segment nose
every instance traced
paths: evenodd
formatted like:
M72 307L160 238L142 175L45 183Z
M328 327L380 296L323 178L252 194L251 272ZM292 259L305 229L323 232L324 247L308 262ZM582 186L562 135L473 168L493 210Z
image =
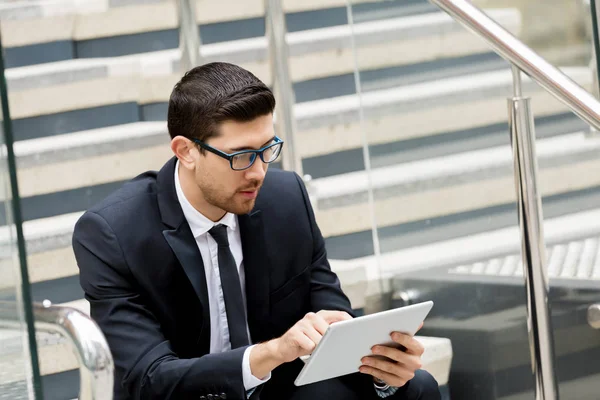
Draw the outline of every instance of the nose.
M261 182L264 178L267 170L268 165L261 160L258 156L250 168L246 169L245 178L248 180L253 180Z

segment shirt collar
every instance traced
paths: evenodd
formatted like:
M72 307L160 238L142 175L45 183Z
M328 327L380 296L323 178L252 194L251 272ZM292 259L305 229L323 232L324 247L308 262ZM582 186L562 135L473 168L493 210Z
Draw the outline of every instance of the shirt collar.
M216 222L213 222L193 207L186 197L182 189L178 174L179 165L179 161L177 161L175 169L175 184L177 197L182 209L184 215L189 225L193 235L196 238L208 232L213 227L220 224L225 225L230 229L235 230L237 226L237 219L235 215L231 213L226 213L222 219Z

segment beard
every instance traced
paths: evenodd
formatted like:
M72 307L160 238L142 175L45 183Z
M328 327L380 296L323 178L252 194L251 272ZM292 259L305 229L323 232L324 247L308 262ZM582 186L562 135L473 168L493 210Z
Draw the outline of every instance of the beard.
M259 191L262 185L262 182L252 182L241 189L236 189L233 193L229 193L222 188L211 185L200 186L200 189L206 202L227 212L238 215L242 215L251 212L255 205L256 198L248 199L239 194L242 191Z

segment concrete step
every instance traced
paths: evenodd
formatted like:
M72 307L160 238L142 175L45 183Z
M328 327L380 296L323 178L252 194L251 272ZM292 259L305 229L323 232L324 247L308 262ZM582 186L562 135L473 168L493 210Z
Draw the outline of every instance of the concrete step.
M453 272L457 279L465 280L469 279L468 274L474 279L480 279L474 271L478 264L495 260L502 260L504 264L520 262L521 242L519 226L515 223L509 227L498 229L491 229L485 232L442 240L432 243L420 244L407 248L382 253L377 257L373 255L346 260L331 260L332 266L341 262L348 268L352 266L364 268L366 272L367 289L363 294L367 309L379 307L374 302L382 293L388 293L395 287L401 286L402 278L407 275L428 277L426 271L446 267ZM600 226L595 222L600 216L600 208L594 208L589 210L576 212L551 218L545 218L544 223L545 242L548 258L548 268L553 268L558 259L564 260L564 248L569 247L571 259L582 264L589 262L592 256L597 269L599 257L597 253L591 255L586 253L586 243L593 241L597 243L600 233ZM579 278L573 285L597 288L600 283L600 276L596 275L590 278ZM523 277L519 274L512 276L502 276L494 277L497 281L518 283ZM554 282L561 277L553 275L550 280Z
M509 256L515 256L509 262L520 262L521 240L518 225L467 237L462 237L437 243L430 245L416 246L412 248L384 254L380 262L380 270L383 277L400 277L402 273L419 271L434 267L444 266L451 267L472 267L475 263L496 258L505 258ZM585 248L584 243L589 239L597 239L600 234L600 226L595 222L600 215L600 209L596 208L552 218L546 218L544 222L544 231L548 257L548 268L552 265L553 257L557 257L563 247L576 242L582 245L577 247L581 256ZM368 257L351 261L358 264L365 263L367 269L371 268L373 257ZM596 276L592 279L600 282L600 277ZM460 273L460 269L455 272Z
M364 91L434 79L442 79L448 75L482 72L486 70L502 68L503 64L498 57L490 57L490 52L484 43L456 24L446 14L435 13L423 15L357 23L353 30L347 25L288 34L291 55L290 68L298 101L304 101L354 92L354 56L352 46L356 46ZM172 50L120 57L93 59L81 59L6 70L11 108L17 140L85 129L81 126L98 127L138 121L141 113L143 119L165 119L166 105L173 86L179 80L179 50ZM249 69L269 85L271 80L265 37L202 46L204 61L227 61L237 63ZM491 15L517 33L520 26L519 14L512 10L490 10ZM92 109L96 110L95 121L89 115Z
M345 156L344 152L361 150L363 128L368 134L369 145L375 146L395 143L401 149L403 141L431 137L432 141L443 140L445 135L455 129L480 127L506 121L506 97L510 93L511 71L505 70L448 79L365 93L362 97L365 119L362 126L359 117L360 96L354 95L298 104L295 108L299 130L297 144L299 152L308 168L313 160L316 168L323 164L322 158L341 153L340 158ZM170 156L165 122L141 122L113 127L23 141L15 143L21 197L34 199L60 192L68 196L70 191L100 189L100 185L106 185L128 179L148 169L158 169ZM554 115L565 112L565 106L528 81L524 81L524 90L533 95L536 116ZM585 68L564 69L571 77L584 86L591 84L591 73ZM394 161L392 155L387 154L389 161L382 161L382 166ZM466 116L462 119L453 118L458 112ZM464 151L458 145L453 152ZM82 194L73 191L73 196Z
M470 212L481 212L514 202L514 189L511 152L509 145L375 169L370 173L375 194L374 212L381 230L394 228L443 217L458 216ZM23 228L27 243L30 281L34 284L34 297L41 302L46 294L53 293L52 302L73 301L79 294L77 276L78 272L71 248L72 229L81 211L24 222ZM339 249L335 251L335 241L340 240L350 246L360 248L363 244L356 245L351 237L358 233L371 231L370 211L367 201L368 176L365 171L314 180L310 188L315 202L317 217L322 232L328 242L328 250L333 258L353 258L352 249L340 257ZM545 197L559 196L589 190L600 187L600 176L587 172L599 169L600 138L589 138L583 133L573 133L537 141L540 170L540 190ZM2 242L7 243L9 232L5 229L0 231ZM4 257L11 255L11 248L4 246ZM483 223L482 231L492 229L493 225ZM565 214L562 206L553 215ZM391 244L386 251L393 251L399 247ZM12 260L8 258L3 261L10 267ZM65 290L55 290L63 286Z
M370 230L372 225L372 211L380 229L446 215L450 215L515 202L515 197L512 152L508 145L494 148L480 150L374 169L369 173L362 171L314 180L311 185L313 199L316 199L317 217L325 237L341 235ZM600 186L600 175L588 172L600 170L600 138L592 138L581 132L540 140L537 144L539 169L538 183L542 196L549 196ZM369 186L373 190L374 210L370 210L368 200Z
M4 5L0 10L0 16L3 20L2 31L8 66L20 66L76 58L117 56L155 50L163 50L178 47L177 14L176 1L93 1L79 2L58 0L49 2L30 2ZM196 1L197 18L203 43L215 43L229 40L263 36L265 31L264 12L264 2L260 0L248 0L241 3L235 0L227 0L220 2ZM285 0L283 6L289 32L347 24L346 2L338 0L314 1ZM403 2L357 2L352 6L358 21L410 15L440 10L422 0L412 0ZM121 7L114 7L115 3L121 3Z
M438 41L445 37L465 30L443 13L437 12L423 15L388 18L383 21L370 21L356 22L352 25L342 25L287 33L287 39L291 57L333 50L339 51L351 49L354 44L361 55L365 50L360 50L382 44L395 48L403 42L418 38L428 38L438 51L452 51ZM149 52L117 57L83 58L6 69L7 84L10 90L15 90L72 83L82 80L136 73L147 75L178 72L178 61L180 54L176 48L172 50ZM216 60L244 63L263 63L268 61L268 46L266 37L262 36L256 38L242 39L202 45L200 49L202 57L208 62ZM489 9L488 14L516 35L520 32L520 14L515 9ZM425 49L419 49L419 54L405 54L395 62L376 66L398 65L442 58L444 54L433 54L428 57L422 53ZM480 46L474 46L473 52L482 52L488 49ZM466 54L454 46L452 55ZM373 65L361 65L361 69L373 69ZM385 62L385 60L363 60L367 62ZM348 68L351 61L337 67ZM321 72L321 76L329 75L326 70ZM321 65L324 69L334 67L329 65ZM448 37L447 42L453 41L454 37ZM475 45L477 41L470 41L469 45ZM298 79L307 80L307 76L302 76ZM293 72L299 72L296 68L292 67Z
M507 121L506 101L512 94L512 77L509 69L459 77L364 93L360 96L352 95L295 105L295 113L300 137L296 150L304 157L320 156L339 151L362 148L364 131L367 135L367 141L370 146L404 140L447 133L451 131L499 123ZM527 78L524 82L526 95L533 97L536 117L564 112L566 108ZM584 67L569 67L561 70L585 88L591 88L591 71Z
M377 168L470 151L508 144L510 140L508 121L445 132L443 134L413 138L380 144L367 145L371 168ZM330 153L322 156L307 157L303 159L303 173L311 175L313 179L333 176L346 173L360 171L365 169L365 160L362 147ZM590 128L588 124L570 112L535 117L535 124L536 138L541 139L555 136L570 132L583 131Z

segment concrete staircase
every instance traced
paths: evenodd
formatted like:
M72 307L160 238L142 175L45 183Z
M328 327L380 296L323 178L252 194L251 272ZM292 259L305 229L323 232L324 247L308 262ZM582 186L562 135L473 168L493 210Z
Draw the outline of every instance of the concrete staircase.
M424 1L361 3L354 6L354 27L348 26L345 0L285 0L298 131L298 150L303 160L304 172L314 177L310 184L319 223L325 237L333 267L338 273L356 309L377 308L370 301L380 294L382 278L387 291L390 277L422 267L422 261L398 262L400 254L425 245L433 248L459 236L466 238L516 225L510 144L507 129L506 97L511 93L511 73L506 63L494 54L482 42ZM132 177L148 169L158 169L170 156L165 119L169 93L179 77L175 2L161 0L107 0L3 5L0 14L13 126L33 298L87 310L70 244L73 225L84 210ZM585 136L586 126L532 82L524 80L524 92L532 96L538 126L541 184L546 204L555 204L553 218L580 211L573 201L565 202L563 197L580 198L587 208L600 194L600 175L587 172L600 170L600 140ZM197 1L203 59L237 62L270 84L272 80L264 31L263 0ZM56 338L39 338L45 389L51 399L73 398L77 394L74 358ZM432 339L431 367L439 370L439 383L448 383L447 368L439 366L452 358L448 341ZM373 256L368 190L370 179L374 189L374 207L385 264L382 268ZM490 15L518 36L521 25L519 14L510 9L487 10ZM563 70L582 86L589 88L592 80L588 68L570 67ZM367 132L373 170L368 174L364 171L363 132ZM354 83L355 52L359 67L362 93L358 94Z

